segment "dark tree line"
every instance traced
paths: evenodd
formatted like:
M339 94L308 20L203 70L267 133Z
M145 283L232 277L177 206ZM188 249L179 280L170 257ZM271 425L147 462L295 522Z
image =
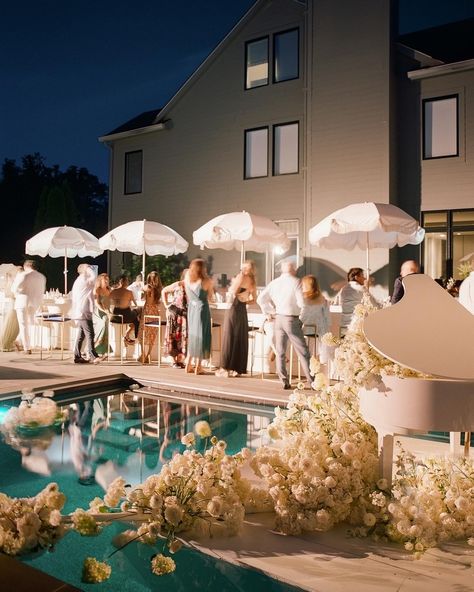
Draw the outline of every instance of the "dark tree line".
M62 172L57 165L49 166L45 164L45 158L37 153L24 156L19 165L15 160L5 159L2 166L0 181L0 197L4 215L0 237L0 262L20 263L25 256L25 241L36 233L48 227L66 225L81 227L99 237L107 231L108 201L108 186L83 167L70 166ZM47 258L38 262L40 267L47 274L49 287L61 287L63 261L55 259ZM70 268L71 272L76 266L77 260L71 260ZM70 272L72 279L75 274Z

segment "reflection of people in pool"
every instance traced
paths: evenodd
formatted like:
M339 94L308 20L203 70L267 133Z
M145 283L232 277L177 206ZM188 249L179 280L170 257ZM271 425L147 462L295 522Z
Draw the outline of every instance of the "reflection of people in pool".
M164 463L172 458L174 454L183 450L181 442L181 438L184 434L184 426L185 418L184 414L185 406L180 404L166 402L162 402L161 406L163 417L163 426L164 424L163 439L160 447L159 456L160 463Z
M72 462L79 476L78 482L83 485L90 485L95 483L93 461L91 451L93 442L98 430L102 428L105 424L105 420L102 412L102 418L98 411L101 406L101 402L98 398L91 406L91 401L77 402L71 410L70 423L68 428L70 439L70 454Z

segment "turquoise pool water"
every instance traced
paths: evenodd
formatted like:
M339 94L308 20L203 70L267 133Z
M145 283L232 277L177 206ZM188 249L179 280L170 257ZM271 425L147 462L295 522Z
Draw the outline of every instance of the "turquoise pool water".
M215 435L227 441L229 454L236 452L245 446L254 447L264 443L261 429L268 425L273 409L257 406L247 406L244 410L232 408L225 402L211 405L196 401L182 403L178 399L160 398L130 391L108 396L83 397L66 394L55 399L67 412L67 420L62 427L31 436L3 435L0 444L0 492L19 497L33 495L51 481L56 481L67 497L65 514L79 507L87 507L90 500L103 494L103 486L119 474L133 485L156 473L175 452L184 450L179 439L201 419L208 421ZM170 592L183 590L216 592L261 590L275 592L297 590L255 571L237 567L190 549L184 549L174 556L178 569L172 574L160 577L152 575L149 569L149 559L159 550L134 542L108 559L114 549L110 541L116 533L127 528L125 524L116 523L107 528L97 538L83 537L73 532L60 541L54 552L45 552L21 559L27 563L83 590L117 590L138 592L163 589ZM82 562L87 555L109 561L112 567L112 575L109 581L99 585L85 584L80 582ZM9 407L20 404L18 399L0 402L0 420Z

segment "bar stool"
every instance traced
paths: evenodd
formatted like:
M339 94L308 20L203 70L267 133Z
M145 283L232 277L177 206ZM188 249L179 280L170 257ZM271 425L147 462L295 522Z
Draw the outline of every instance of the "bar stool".
M250 358L250 376L253 377L253 370L255 359L259 359L261 362L261 378L264 379L265 369L265 331L264 329L266 321L265 319L261 327L255 327L254 323L251 319L248 323L249 331L249 339L251 347L249 348ZM257 336L260 336L260 350L259 354L256 353L257 347L256 340L257 342Z
M107 349L108 355L107 359L110 363L111 358L110 353L111 349L110 345L111 327L113 325L120 325L120 336L119 340L120 356L120 364L123 365L123 343L122 345L123 338L124 316L120 314L113 314L108 320L107 343ZM120 318L120 321L113 321L112 318ZM116 352L114 347L114 357L116 356ZM118 340L114 339L116 345L117 341Z
M157 346L157 364L159 368L161 365L161 326L162 324L161 315L153 315L145 314L143 317L143 324L142 347L142 352L146 351L145 350L145 336L146 328L156 328L158 333L157 338L158 343Z
M50 313L41 313L34 318L40 320L40 360L43 360L43 329L46 323L49 330L49 350L52 352L54 348L52 344L52 329L55 324L60 324L60 342L61 360L64 360L64 329L65 323L71 321L71 319L62 314Z

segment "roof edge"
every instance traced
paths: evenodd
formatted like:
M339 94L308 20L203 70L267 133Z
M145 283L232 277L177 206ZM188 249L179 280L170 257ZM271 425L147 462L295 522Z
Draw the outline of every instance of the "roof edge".
M125 131L113 134L109 134L99 137L97 141L104 143L117 140L128 137L150 133L167 129L170 127L165 121L160 123L152 125Z
M174 105L178 102L181 97L201 74L221 52L225 46L243 27L264 4L271 3L272 0L257 0L247 11L197 68L186 80L177 91L165 105L157 116L155 122L157 123L163 119Z
M406 74L410 80L415 80L439 76L452 73L465 71L474 69L474 58L462 61L444 64L436 66L410 71Z

